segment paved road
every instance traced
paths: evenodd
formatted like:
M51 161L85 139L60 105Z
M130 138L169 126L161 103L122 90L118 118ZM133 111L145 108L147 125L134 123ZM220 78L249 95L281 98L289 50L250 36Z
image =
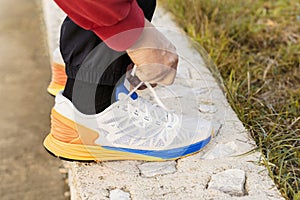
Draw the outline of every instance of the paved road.
M0 3L0 200L42 200L56 200L65 199L63 195L64 189L64 182L58 168L61 164L59 160L51 157L46 153L42 145L43 139L49 130L49 116L50 110L53 104L53 98L46 93L46 89L50 76L49 58L47 54L47 49L45 37L43 30L40 5L38 0L1 0Z

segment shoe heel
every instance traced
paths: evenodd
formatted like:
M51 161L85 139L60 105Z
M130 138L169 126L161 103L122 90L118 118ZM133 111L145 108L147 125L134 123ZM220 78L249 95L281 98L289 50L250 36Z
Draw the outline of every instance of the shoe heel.
M82 143L79 136L78 131L74 125L76 124L72 123L71 124L71 120L69 120L64 117L58 113L53 109L51 113L51 129L50 134L56 139L62 142L69 143L78 144L82 144Z
M53 62L52 65L51 70L52 68L52 78L50 83L47 89L47 90L51 95L56 96L56 94L60 91L64 89L66 83L67 77L65 73L65 66L62 64L58 64L60 63Z
M51 129L50 133L45 139L43 143L48 152L58 157L71 160L88 161L95 160L94 155L93 157L86 146L89 145L98 137L98 133L93 133L92 131L77 124L73 121L65 117L60 114L54 109L52 109L51 116ZM79 132L84 132L80 137Z

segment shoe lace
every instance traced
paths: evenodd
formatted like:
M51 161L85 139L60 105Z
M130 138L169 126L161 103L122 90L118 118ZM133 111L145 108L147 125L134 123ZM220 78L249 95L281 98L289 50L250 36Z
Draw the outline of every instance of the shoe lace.
M154 98L156 102L156 104L154 104L145 99L141 98L141 97L136 100L135 100L138 105L139 110L137 108L134 112L137 116L139 112L144 114L142 114L143 121L150 122L150 118L154 118L156 122L155 123L165 122L166 126L170 128L178 121L178 118L173 110L171 110L166 107L158 96L154 89L149 82L143 82L141 81L135 88L130 91L124 99L124 100L128 100L134 92L135 92L144 84L149 90L153 95ZM135 77L136 66L134 66L130 75Z

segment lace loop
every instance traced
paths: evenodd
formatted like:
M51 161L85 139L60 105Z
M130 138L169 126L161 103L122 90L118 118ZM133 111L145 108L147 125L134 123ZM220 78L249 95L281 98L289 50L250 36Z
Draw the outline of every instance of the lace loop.
M171 112L171 110L166 107L162 102L158 96L149 82L142 82L142 81L127 95L126 99L128 98L135 92L144 84L145 84L145 85L150 91L153 95L158 105L166 111L169 112ZM131 76L135 76L135 74L137 66L135 64L131 72Z

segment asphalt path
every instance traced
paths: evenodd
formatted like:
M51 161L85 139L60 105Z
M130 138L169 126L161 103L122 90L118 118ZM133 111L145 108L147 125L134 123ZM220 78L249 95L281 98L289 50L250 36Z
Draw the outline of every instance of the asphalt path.
M50 69L48 51L45 30L42 18L40 1L36 0L1 0L0 3L0 199L3 200L48 200L56 200L65 199L64 194L64 182L63 177L59 172L58 168L61 164L60 160L51 157L44 149L42 145L43 138L49 133L50 124L49 115L54 101L53 97L47 94L46 89L50 79Z

